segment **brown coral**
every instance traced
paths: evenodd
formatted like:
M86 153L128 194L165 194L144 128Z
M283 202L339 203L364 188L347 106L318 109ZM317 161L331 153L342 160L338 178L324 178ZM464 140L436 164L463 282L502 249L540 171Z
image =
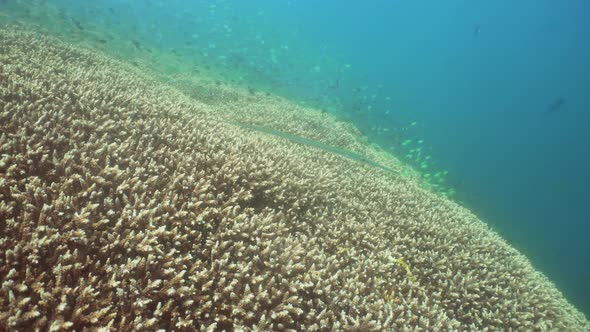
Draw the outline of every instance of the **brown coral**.
M0 35L0 328L7 330L80 330L91 327L106 330L297 330L320 331L347 330L543 330L580 331L590 329L588 321L524 258L466 210L390 173L325 152L221 122L214 105L201 104L173 89L163 86L122 63L30 32L5 28ZM411 267L411 278L399 261ZM280 113L284 103L272 111ZM323 118L327 129L331 119Z

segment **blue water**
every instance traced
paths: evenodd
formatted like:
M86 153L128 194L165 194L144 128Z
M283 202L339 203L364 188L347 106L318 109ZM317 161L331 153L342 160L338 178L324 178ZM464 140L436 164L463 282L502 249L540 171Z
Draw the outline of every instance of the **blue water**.
M548 0L494 1L467 0L445 1L424 0L320 1L272 0L250 1L126 1L107 0L92 1L57 0L32 3L51 7L64 22L83 32L97 30L123 35L140 51L152 48L171 52L184 61L223 72L227 80L254 89L275 93L322 109L354 123L371 139L422 171L434 188L467 206L523 253L562 290L570 301L590 316L590 216L586 206L589 201L590 173L590 2L583 0L553 1Z
M351 2L347 5L325 2L322 7L299 1L301 21L316 22L307 26L310 35L320 36L350 58L355 69L367 74L372 85L383 84L383 91L394 96L397 108L409 112L421 124L419 134L431 148L436 160L449 170L449 181L458 189L457 197L529 257L537 268L547 274L576 306L590 314L590 215L588 210L590 179L590 41L590 4L586 1L373 1L370 7ZM561 97L564 104L553 112L547 110Z

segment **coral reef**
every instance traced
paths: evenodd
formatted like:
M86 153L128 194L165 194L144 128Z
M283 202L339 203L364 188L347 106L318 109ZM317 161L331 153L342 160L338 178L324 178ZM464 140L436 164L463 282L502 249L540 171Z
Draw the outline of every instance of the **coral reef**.
M422 189L415 182L348 158L221 121L219 104L201 103L123 63L19 28L0 28L0 330L149 330L322 331L447 330L582 331L590 329L587 319L564 299L560 292L521 255L464 208ZM340 130L326 116L321 131ZM278 102L272 114L290 114ZM240 99L242 110L255 105ZM240 116L252 123L245 110Z

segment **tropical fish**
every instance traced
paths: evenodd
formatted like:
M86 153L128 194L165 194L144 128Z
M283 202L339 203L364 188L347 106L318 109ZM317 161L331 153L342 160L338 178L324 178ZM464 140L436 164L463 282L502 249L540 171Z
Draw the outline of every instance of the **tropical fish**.
M71 18L71 20L76 27L77 28L82 31L84 30L84 28L82 24L77 20L73 18Z
M562 97L560 97L554 101L547 109L544 113L547 114L555 113L560 111L565 103L566 100Z
M481 29L481 27L478 23L477 25L475 25L473 32L474 35L476 36L480 33Z

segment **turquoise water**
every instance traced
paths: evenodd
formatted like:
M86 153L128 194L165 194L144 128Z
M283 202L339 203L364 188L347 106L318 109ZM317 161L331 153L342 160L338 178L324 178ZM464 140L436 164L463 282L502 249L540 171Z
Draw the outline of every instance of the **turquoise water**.
M369 3L346 1L190 1L92 1L6 1L0 1L1 22L58 22L71 36L92 37L95 44L105 48L128 47L126 57L150 58L156 52L164 52L176 61L217 73L219 81L242 85L250 90L278 94L321 109L353 123L370 139L419 169L435 190L463 203L531 259L535 267L547 274L576 306L590 316L590 245L588 241L590 216L587 209L590 163L588 153L590 141L590 45L588 41L590 4L586 1L416 1L373 0Z

